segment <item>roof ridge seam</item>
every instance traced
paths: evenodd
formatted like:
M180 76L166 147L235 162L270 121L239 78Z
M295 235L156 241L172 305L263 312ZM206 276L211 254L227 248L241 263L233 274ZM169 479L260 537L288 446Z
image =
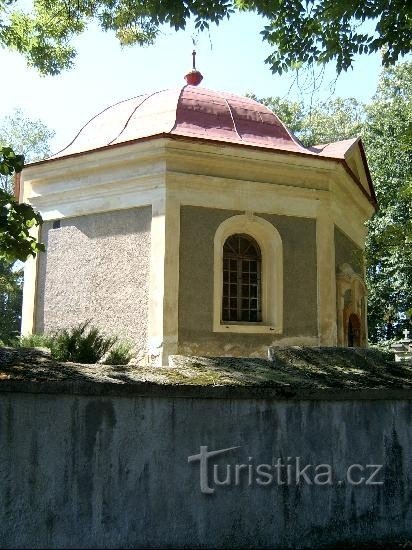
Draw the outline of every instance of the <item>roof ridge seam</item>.
M237 128L233 115L232 110L228 101L225 97L224 99L226 103L230 114L234 129L240 140L243 141L241 136L238 131Z
M146 94L139 94L139 95L119 101L113 104L108 106L102 110L85 123L78 132L69 144L55 153L49 158L55 157L70 147L77 139L85 128L94 120L105 112L114 107L121 104L136 98L140 97Z
M145 96L143 100L135 107L130 115L126 121L122 129L115 138L114 138L106 145L110 145L114 143L122 134L125 130L132 117L135 113L139 107L149 99L155 95L165 91L165 89L163 90L159 90ZM137 96L135 97L139 97L141 96Z
M176 103L175 118L174 123L172 127L169 132L170 133L171 133L176 129L178 124L177 119L177 113L180 103L184 89L188 86L187 85L183 85L179 93L179 95Z

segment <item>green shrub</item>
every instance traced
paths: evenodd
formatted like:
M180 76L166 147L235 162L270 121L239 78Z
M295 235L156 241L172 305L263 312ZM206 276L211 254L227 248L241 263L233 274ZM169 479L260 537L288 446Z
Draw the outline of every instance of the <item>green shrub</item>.
M53 335L51 350L53 358L59 361L67 361L91 364L97 363L114 345L117 341L117 337L105 337L98 328L90 325L90 320L71 328L63 330Z
M30 348L37 347L49 348L53 359L63 362L68 361L89 364L94 364L100 361L106 356L105 364L116 365L127 365L133 356L131 343L118 343L118 337L105 337L97 327L90 325L90 321L86 321L71 328L48 334L34 334L27 336L22 336L16 339L10 344L14 347L26 347ZM0 346L4 344L0 340Z
M127 365L133 357L132 349L132 345L128 343L119 343L114 347L110 350L104 362L105 364L112 365Z
M45 348L51 348L52 346L53 337L51 335L41 334L32 334L27 336L21 336L13 342L13 347L23 347L32 348L36 347Z

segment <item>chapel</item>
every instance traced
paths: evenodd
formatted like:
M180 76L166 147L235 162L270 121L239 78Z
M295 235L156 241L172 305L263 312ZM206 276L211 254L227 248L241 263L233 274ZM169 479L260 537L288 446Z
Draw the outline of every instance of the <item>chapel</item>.
M22 334L56 331L89 320L107 333L133 342L139 362L167 366L169 355L244 356L266 357L269 346L367 346L366 292L362 254L366 235L365 223L376 210L376 199L361 139L357 138L305 148L272 111L252 99L202 87L202 76L193 65L183 86L141 95L113 104L89 120L67 147L47 160L25 166L17 190L19 200L31 203L44 217L39 236L47 250L28 260L25 267L22 324Z

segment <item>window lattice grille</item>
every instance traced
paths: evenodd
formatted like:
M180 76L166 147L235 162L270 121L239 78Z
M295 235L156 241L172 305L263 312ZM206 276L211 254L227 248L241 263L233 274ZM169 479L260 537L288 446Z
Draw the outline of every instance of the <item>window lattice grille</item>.
M226 240L223 250L223 289L222 320L232 322L261 322L261 254L259 246L253 238L243 234L234 234Z

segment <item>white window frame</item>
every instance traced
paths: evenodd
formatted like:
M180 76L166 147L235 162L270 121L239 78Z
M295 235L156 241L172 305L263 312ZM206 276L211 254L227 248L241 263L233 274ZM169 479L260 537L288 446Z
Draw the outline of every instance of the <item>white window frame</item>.
M214 277L213 332L242 333L264 333L281 334L283 330L283 247L280 235L276 228L269 222L257 216L244 214L233 216L222 222L215 233L214 244ZM229 236L239 233L248 235L254 238L260 247L262 256L261 265L261 293L262 321L254 323L250 322L222 322L223 268L223 246Z

